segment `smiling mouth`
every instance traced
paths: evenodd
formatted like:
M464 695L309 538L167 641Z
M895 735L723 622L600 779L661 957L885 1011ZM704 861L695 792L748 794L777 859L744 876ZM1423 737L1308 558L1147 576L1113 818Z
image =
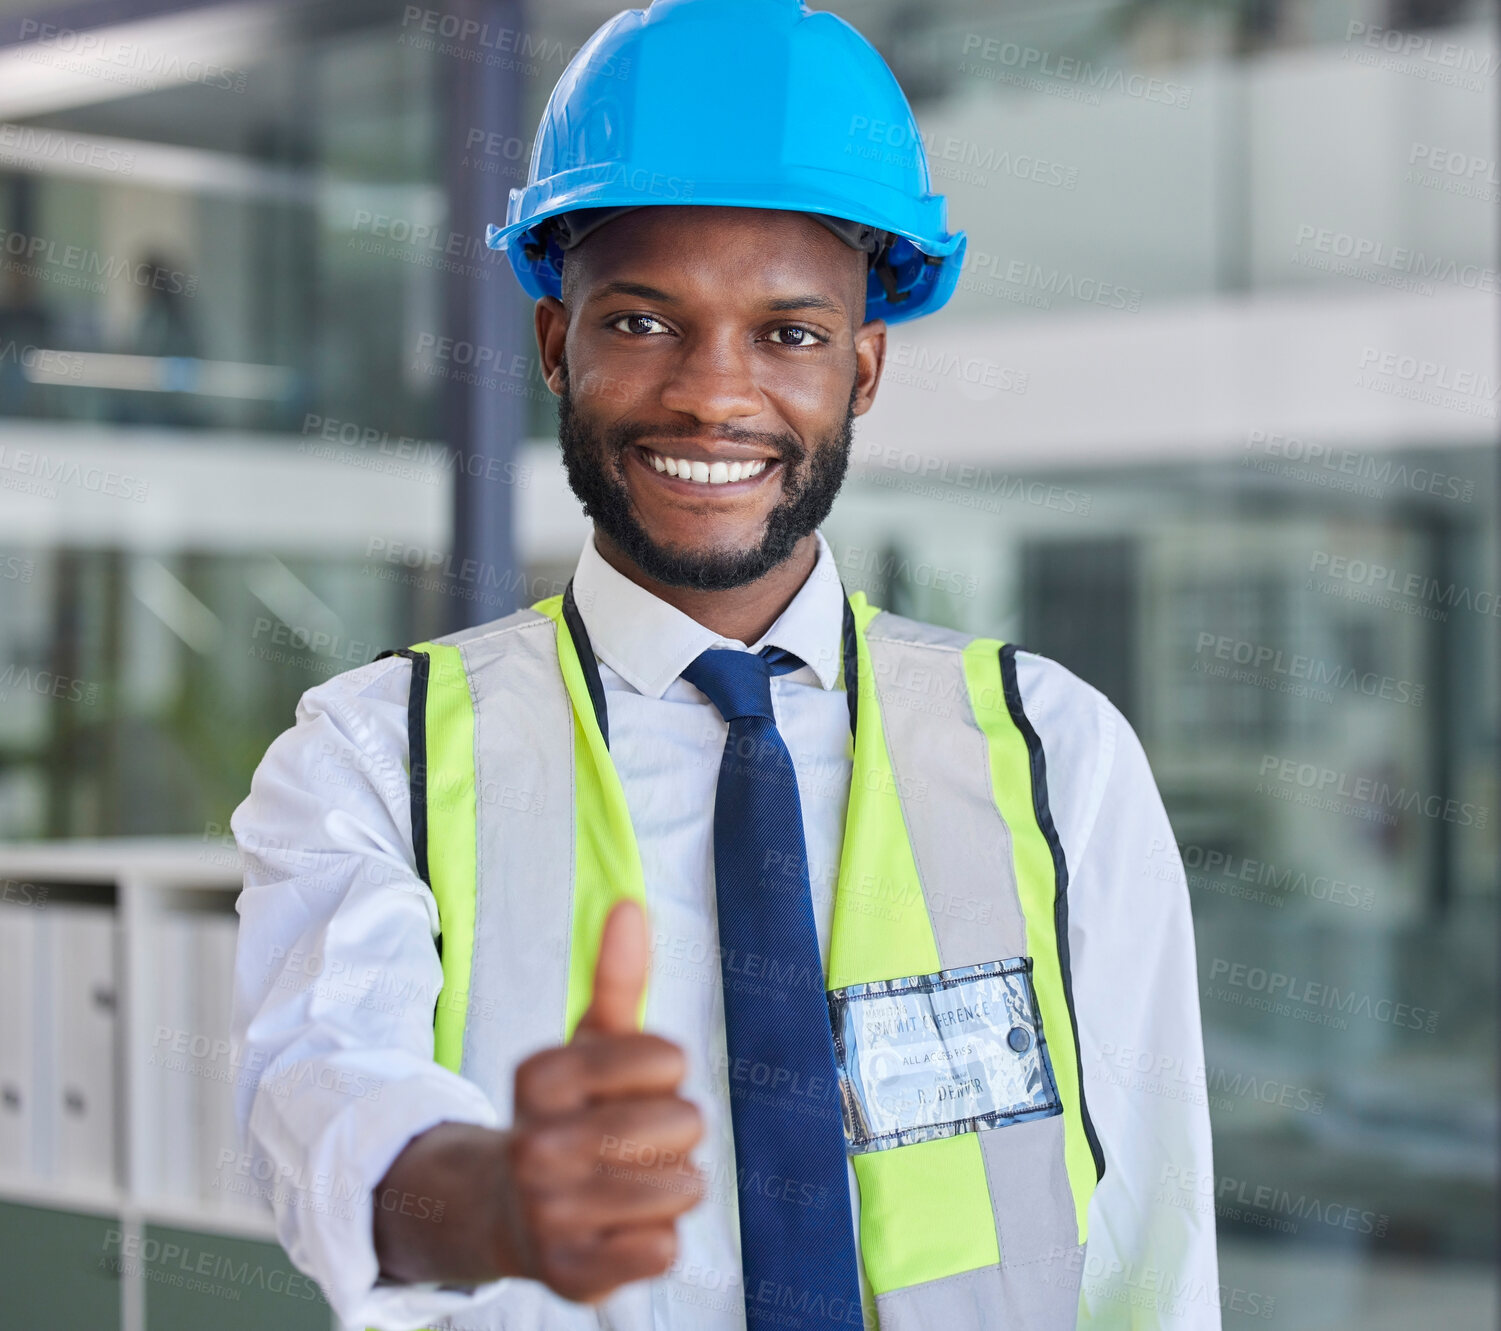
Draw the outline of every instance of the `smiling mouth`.
M721 485L751 479L761 474L776 459L763 458L729 461L718 459L711 462L672 457L642 448L639 452L655 471L690 482L708 486Z

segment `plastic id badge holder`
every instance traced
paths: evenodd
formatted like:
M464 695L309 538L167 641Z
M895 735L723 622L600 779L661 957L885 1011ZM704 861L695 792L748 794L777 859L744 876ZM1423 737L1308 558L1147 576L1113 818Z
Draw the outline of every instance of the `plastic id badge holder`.
M1062 1109L1037 1009L1029 958L1020 957L918 976L849 986L828 993L847 1142L853 1155L1060 1114Z

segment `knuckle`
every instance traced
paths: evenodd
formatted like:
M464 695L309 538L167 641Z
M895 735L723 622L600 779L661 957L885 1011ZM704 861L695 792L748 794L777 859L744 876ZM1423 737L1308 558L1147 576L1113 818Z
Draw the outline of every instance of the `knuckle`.
M515 1075L515 1096L518 1112L544 1112L569 1096L569 1092L578 1075L578 1061L576 1055L568 1048L544 1050L529 1057L517 1067Z
M538 1187L554 1181L562 1171L567 1155L566 1147L559 1132L554 1129L542 1128L517 1133L511 1145L511 1162L513 1175L523 1187Z
M697 1104L678 1096L673 1103L680 1130L695 1143L702 1140L705 1130L704 1114Z
M516 1069L514 1081L515 1089L515 1097L518 1107L536 1100L540 1082L546 1077L546 1063L552 1051L545 1051L528 1057Z
M672 1189L676 1212L680 1214L696 1207L706 1194L706 1182L702 1174L696 1172L686 1174L681 1180L675 1180Z
M664 1079L669 1079L675 1083L680 1082L687 1073L687 1065L685 1053L680 1046L659 1036L649 1035L642 1038L650 1042L645 1051L656 1062Z
M579 1228L579 1208L574 1198L568 1194L540 1194L531 1198L527 1207L527 1218L530 1229L539 1240L539 1252L543 1260L560 1261L563 1242L574 1237Z
M643 1263L646 1273L654 1276L663 1274L672 1266L676 1258L678 1249L678 1241L675 1229L669 1227L654 1231L644 1244Z

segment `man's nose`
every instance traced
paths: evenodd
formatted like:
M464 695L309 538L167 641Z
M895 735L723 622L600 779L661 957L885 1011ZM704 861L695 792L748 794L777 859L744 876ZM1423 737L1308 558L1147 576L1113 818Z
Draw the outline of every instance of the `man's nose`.
M757 415L762 410L762 395L753 375L751 361L754 349L738 345L730 336L707 336L699 335L685 341L661 393L661 403L664 408L691 416L707 425Z

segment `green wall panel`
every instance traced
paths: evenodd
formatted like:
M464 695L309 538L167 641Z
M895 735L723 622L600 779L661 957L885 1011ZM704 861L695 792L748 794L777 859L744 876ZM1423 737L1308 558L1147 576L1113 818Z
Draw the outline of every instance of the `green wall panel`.
M330 1331L332 1314L313 1281L295 1269L279 1245L156 1226L146 1226L134 1259L145 1278L146 1331L267 1331Z
M120 1289L118 1258L118 1223L112 1219L0 1202L0 1324L35 1331L116 1331L119 1325Z

